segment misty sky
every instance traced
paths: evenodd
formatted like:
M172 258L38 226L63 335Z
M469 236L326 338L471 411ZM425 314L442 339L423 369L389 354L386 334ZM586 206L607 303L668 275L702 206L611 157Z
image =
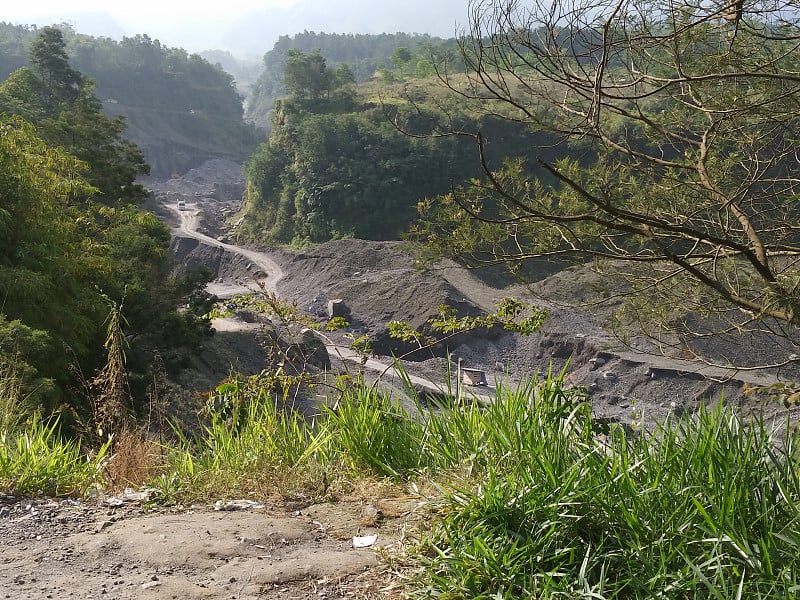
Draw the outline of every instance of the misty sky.
M97 36L102 35L118 39L124 35L146 34L170 46L181 46L191 51L219 48L226 49L240 55L260 55L269 50L279 35L289 35L306 30L333 33L391 33L400 32L423 33L449 38L466 23L468 0L220 0L213 2L206 0L141 0L121 2L117 0L24 0L6 4L0 13L0 20L13 23L42 25L67 21L79 32Z

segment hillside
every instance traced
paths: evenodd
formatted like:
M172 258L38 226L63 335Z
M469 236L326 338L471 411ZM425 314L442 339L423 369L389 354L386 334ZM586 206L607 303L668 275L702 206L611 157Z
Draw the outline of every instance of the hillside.
M61 24L71 65L95 81L97 95L107 116L125 116L127 124L124 136L141 147L154 176L163 177L186 171L216 156L243 161L257 145L260 135L243 121L243 99L237 92L231 75L197 55L188 53L182 49L165 46L143 34L117 41L78 34ZM0 81L19 68L29 66L28 50L37 33L33 28L0 23Z
M268 131L272 129L275 100L285 96L287 91L284 82L284 68L289 51L299 51L307 54L318 50L331 66L346 65L352 73L356 82L363 82L375 77L378 71L389 71L401 65L392 63L398 48L404 48L411 53L405 62L410 62L412 55L416 57L414 63L428 60L434 48L452 47L455 43L426 35L401 33L387 34L335 34L307 31L290 36L283 34L263 57L262 70L252 87L252 94L246 112L247 120Z
M415 36L331 36L313 33L282 39L258 91L273 117L269 138L258 146L231 76L204 59L141 35L118 43L45 26L27 47L28 29L0 27L0 64L13 70L0 85L0 532L0 596L29 598L348 599L793 598L800 589L800 166L797 160L800 20L786 5L764 16L750 5L666 7L647 1L603 7L568 0L535 3L476 0L451 64L452 41L423 43ZM24 49L31 67L15 67Z
M224 598L364 598L369 600L402 598L409 574L408 547L442 515L430 512L431 493L438 507L440 492L371 479L354 488L321 489L280 501L273 498L281 490L261 488L253 500L214 496L188 505L163 506L157 500L179 482L164 476L161 486L101 495L95 500L40 500L4 498L0 513L0 533L7 544L0 573L12 595L43 600L57 593L133 598L175 596L201 599ZM621 423L636 433L663 417L693 414L704 400L718 401L724 388L725 401L746 415L750 409L741 393L747 374L732 375L724 384L704 379L690 363L656 356L625 354L603 328L603 317L568 302L590 300L592 271L581 266L550 277L530 289L492 287L450 262L426 271L415 269L410 255L397 243L341 239L299 253L267 248L261 252L279 264L282 275L276 286L281 295L316 315L327 298L342 297L353 312L353 329L379 335L388 318L405 318L418 322L433 311L437 302L451 300L467 311L487 308L501 294L515 293L550 309L551 316L542 332L529 338L475 335L452 348L467 366L486 368L491 383L522 378L536 371L564 367L571 356L567 384L587 386L595 419ZM177 236L173 248L183 262L205 261L227 293L255 288L252 280L265 277L232 248L221 253L219 246L194 243L177 233L180 222L199 222L203 235L226 238L224 217L238 203L236 188L243 184L238 164L213 160L183 177L154 183L159 212L174 225ZM219 332L185 382L205 391L208 381L196 374L225 373L227 367L246 367L257 373L264 365L264 353L253 327L240 322L239 329ZM446 363L440 357L406 363L409 370L440 380ZM768 415L781 422L788 412L768 404ZM180 198L187 202L187 212L175 209ZM353 373L357 367L352 363L339 365ZM314 494L336 500L315 502ZM356 539L375 545L357 548ZM787 414L795 421L799 416L796 408ZM681 463L680 472L693 471Z
M548 175L538 163L553 156L559 137L524 127L456 102L435 76L420 74L405 79L401 70L360 84L342 74L341 66L331 67L321 53L293 53L287 64L287 80L292 86L290 95L275 102L273 117L276 127L247 162L245 169L247 183L242 214L244 220L236 235L243 241L298 246L349 237L374 240L399 240L409 229L412 221L419 217L419 206L482 173L476 135L479 131L489 143L485 148L485 157L490 166L499 166L508 157L521 157L524 171L547 181Z

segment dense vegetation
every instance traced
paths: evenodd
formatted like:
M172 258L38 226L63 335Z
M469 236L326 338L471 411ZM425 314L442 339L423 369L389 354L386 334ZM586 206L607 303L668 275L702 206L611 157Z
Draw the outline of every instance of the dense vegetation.
M90 387L93 374L106 360L106 318L121 311L125 319L119 322L128 340L131 374L145 374L154 351L166 349L208 329L190 313L178 314L175 310L181 296L190 291L186 283L170 279L167 250L170 239L168 229L154 215L139 208L146 191L134 181L148 169L139 148L120 136L125 126L123 119L104 116L91 81L70 65L62 32L55 28L43 28L30 48L30 68L21 67L0 84L0 293L0 372L7 378L3 391L49 412L65 401L69 408L85 409L91 400L76 393L81 381ZM144 390L134 386L133 393L141 402Z
M103 112L113 116L125 116L128 127L123 136L135 141L143 150L154 173L164 177L196 166L204 160L215 156L243 160L257 144L258 135L253 128L243 123L242 97L237 93L232 76L196 54L188 54L184 49L167 47L145 35L138 35L118 42L108 38L96 38L74 33L67 25L61 25L67 53L74 68L95 81L95 94L102 102ZM37 35L37 28L0 24L0 77L5 78L19 67L29 65L28 51Z
M399 67L417 69L431 73L431 51L441 52L456 49L455 39L447 41L425 35L399 33L375 35L361 34L330 34L305 31L292 36L281 36L270 51L263 56L263 69L253 88L246 116L261 127L271 129L273 111L275 100L284 96L287 90L284 84L284 67L289 51L298 51L307 55L317 50L331 66L347 65L357 82L362 82L376 76L379 71L393 70ZM458 54L451 52L454 57Z
M269 141L261 146L247 163L246 219L239 233L247 239L294 244L317 243L344 236L365 239L399 239L417 214L417 205L422 199L445 193L452 184L477 176L481 170L474 140L451 132L483 129L492 141L491 156L498 160L507 154L546 154L553 138L520 128L495 117L462 110L455 99L446 97L427 71L409 67L414 63L411 52L404 48L394 53L398 67L387 69L383 77L358 85L348 65L328 66L326 58L317 50L307 54L297 50L286 51L282 84L289 95L276 103L273 129ZM446 135L427 135L438 130Z

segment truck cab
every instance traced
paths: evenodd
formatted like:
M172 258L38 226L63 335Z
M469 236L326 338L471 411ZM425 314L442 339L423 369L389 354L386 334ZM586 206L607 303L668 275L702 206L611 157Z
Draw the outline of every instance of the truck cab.
M180 210L181 211L186 210L186 202L183 200L179 200L177 206L179 211Z

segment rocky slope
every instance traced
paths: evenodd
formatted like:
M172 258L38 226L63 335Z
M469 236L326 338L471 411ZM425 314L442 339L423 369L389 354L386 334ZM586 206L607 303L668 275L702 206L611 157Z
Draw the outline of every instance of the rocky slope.
M420 326L443 301L467 313L490 310L498 298L510 294L547 308L551 315L540 333L527 337L492 333L463 336L449 347L465 364L486 370L492 383L516 382L538 372L566 369L568 384L586 386L596 416L624 423L635 429L673 415L689 414L704 400L735 403L744 411L760 408L742 393L745 382L769 382L777 373L735 373L711 370L685 360L633 352L619 345L603 326L607 314L575 306L594 275L578 268L547 278L533 288L494 288L452 263L421 271L401 244L342 240L299 253L273 249L264 251L264 262L254 261L255 249L243 256L227 239L224 223L236 207L237 165L217 160L189 174L154 186L160 212L176 227L175 254L185 264L207 264L217 275L217 289L226 294L261 288L253 282L276 287L280 296L297 301L299 308L319 316L328 299L342 299L351 312L352 328L386 344L386 320L399 318ZM86 500L32 500L0 496L0 538L5 546L0 559L0 598L102 598L131 599L168 598L215 600L224 598L369 599L402 597L397 579L371 548L354 548L354 537L376 535L376 546L390 555L419 524L421 497L374 500L381 492L375 489L366 497L340 497L337 503L265 505L246 500L181 507L152 507L147 502L154 489ZM233 369L256 373L267 364L260 339L266 332L257 319L241 316L216 323L218 334L180 379L186 389L207 390ZM444 357L418 354L406 367L433 380L441 380L447 367ZM185 220L177 209L177 200L183 198L202 232L200 239L179 232ZM766 406L770 416L784 419L787 413L774 403ZM787 349L761 348L760 359Z
M401 242L372 242L350 239L330 242L298 253L280 249L262 249L262 254L278 266L282 273L276 287L280 297L296 302L302 311L324 320L328 301L340 299L349 311L350 330L332 335L335 342L346 345L351 342L344 334L370 336L376 354L405 355L411 348L389 338L386 325L391 320L407 321L417 328L423 326L441 303L456 307L461 315L491 311L498 300L509 295L547 309L550 315L540 333L525 337L495 331L467 333L449 341L448 346L409 355L409 370L435 381L444 381L447 371L446 350L465 366L485 370L490 383L517 382L536 374L565 370L568 383L586 387L597 415L635 425L660 421L670 414L690 413L702 402L724 401L741 405L743 409L762 408L743 394L746 385L767 385L781 378L798 376L792 371L735 371L708 367L699 362L658 355L646 340L633 340L631 346L624 346L609 332L610 306L590 307L596 275L587 267L572 267L529 286L495 287L449 261L423 268ZM230 217L238 206L237 169L233 164L218 160L154 188L158 198L168 206L183 197L197 214L200 231L228 241ZM180 259L188 264L203 262L217 272L216 290L228 293L259 289L254 280L276 284L253 260L235 254L236 246L214 247L178 236L174 246ZM767 363L782 357L792 349L770 344L755 345L751 338L727 341L726 355L738 344L746 344L746 351ZM769 414L783 415L781 407L770 404ZM175 210L167 212L177 225Z

